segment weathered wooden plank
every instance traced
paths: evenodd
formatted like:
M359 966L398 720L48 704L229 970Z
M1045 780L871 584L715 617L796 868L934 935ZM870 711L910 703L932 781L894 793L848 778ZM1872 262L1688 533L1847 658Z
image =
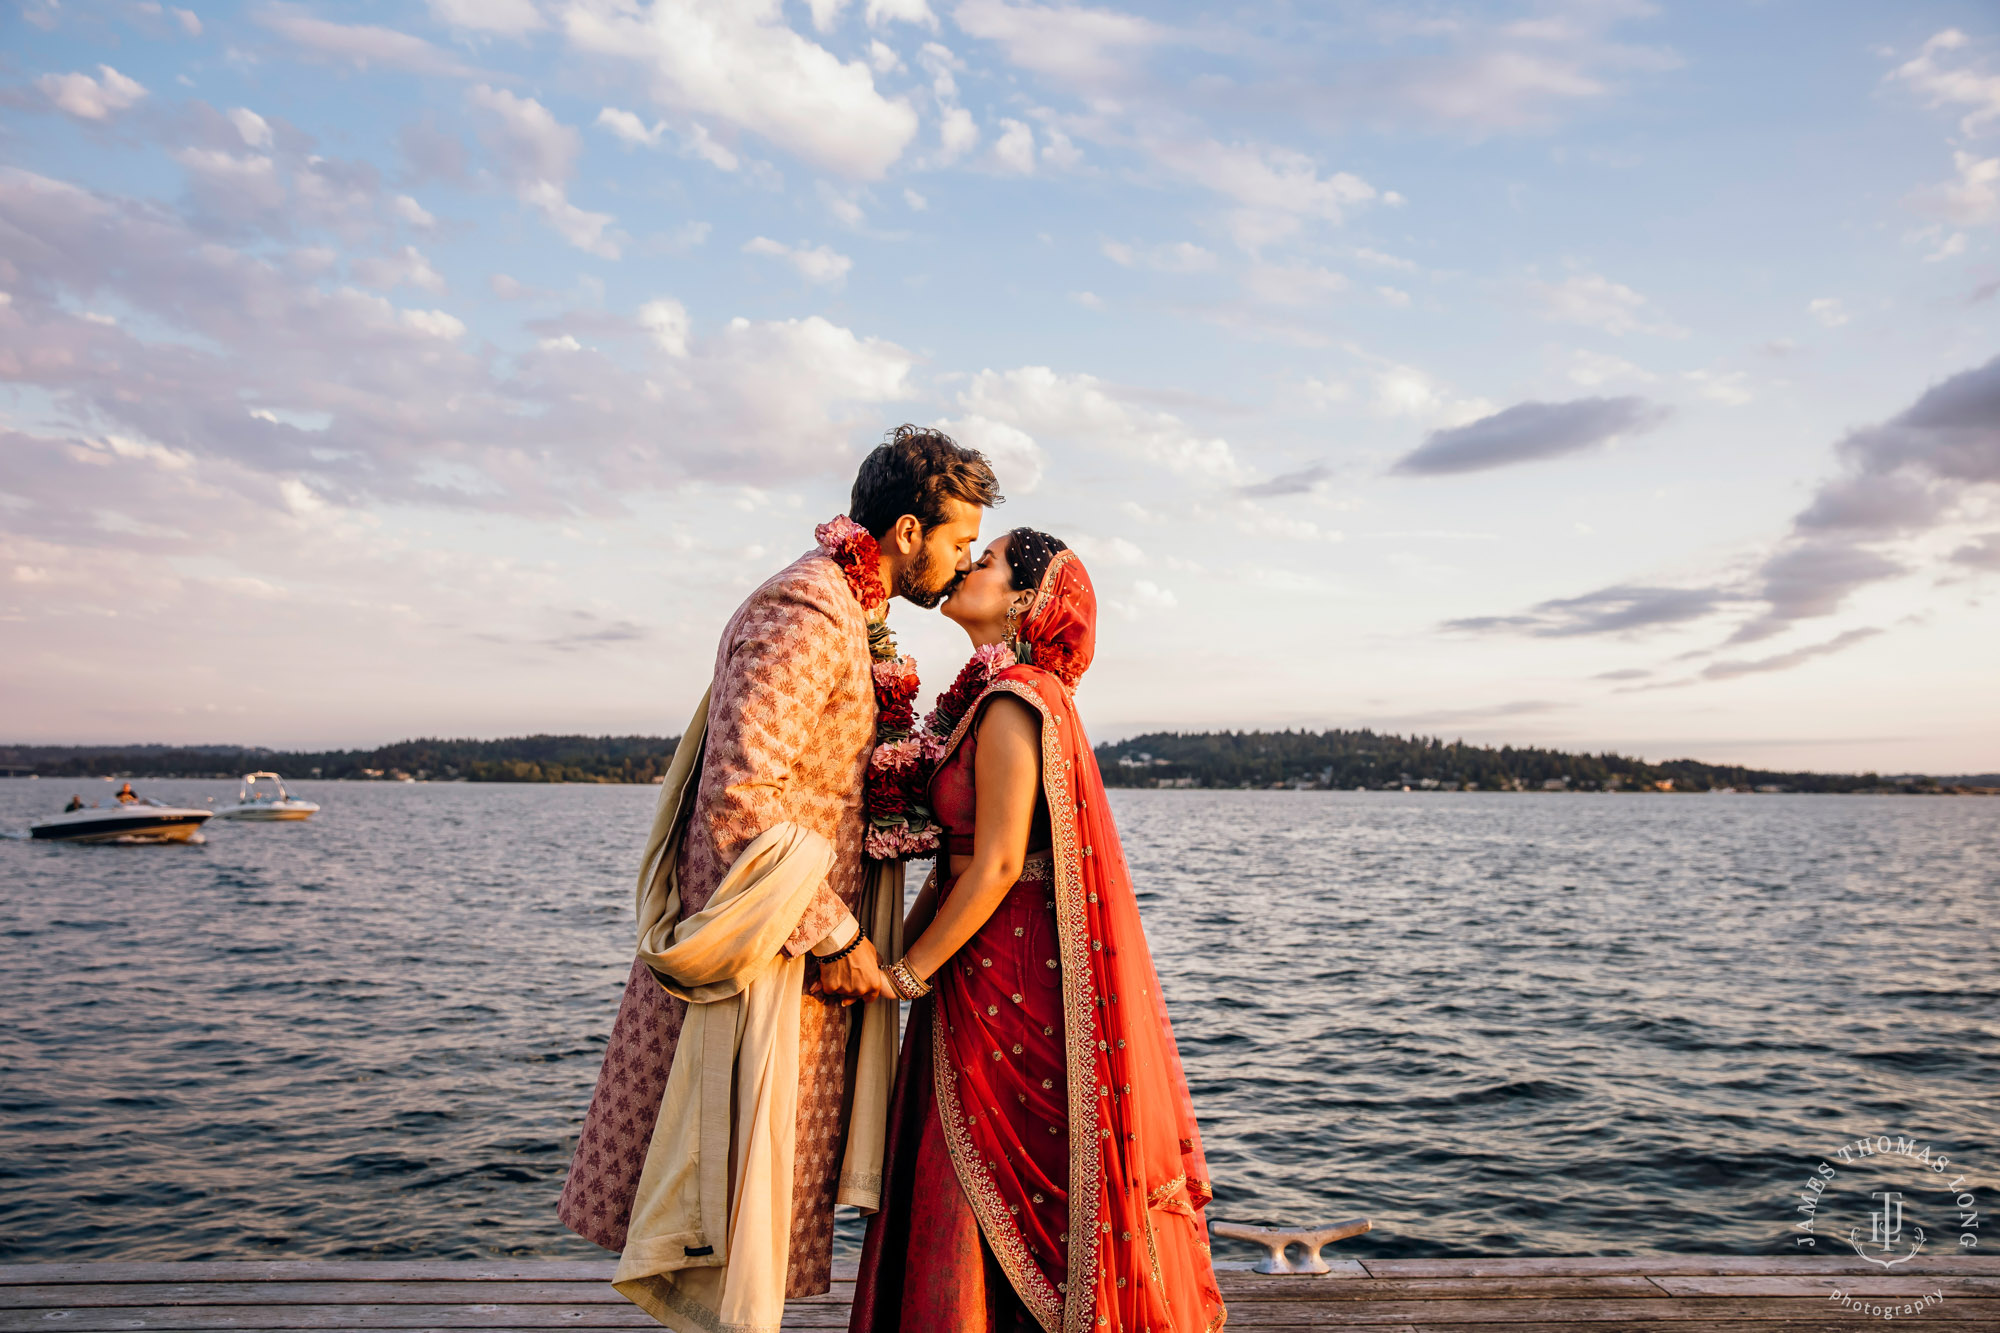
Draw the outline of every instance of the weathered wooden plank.
M1699 1320L1662 1326L1648 1326L1651 1333L1861 1333L1877 1321L1858 1321L1851 1316L1764 1321ZM1399 1333L1621 1333L1616 1324L1564 1322L1483 1324L1420 1322L1392 1327ZM1890 1326L1898 1333L1976 1333L1962 1322L1898 1319ZM1335 1322L1262 1327L1258 1333L1324 1333L1345 1327ZM1366 1333L1384 1333L1383 1327L1369 1326Z
M1381 1324L1461 1324L1511 1326L1522 1323L1591 1324L1654 1328L1665 1325L1664 1333L1683 1333L1681 1326L1691 1322L1747 1322L1855 1320L1854 1313L1835 1308L1824 1298L1751 1298L1707 1297L1642 1300L1600 1299L1570 1301L1550 1300L1358 1301L1307 1307L1247 1301L1230 1307L1229 1327L1260 1330L1322 1320L1331 1326L1371 1327ZM1986 1328L2000 1327L2000 1300L1950 1299L1922 1313L1931 1320ZM1301 1310L1312 1310L1311 1320L1301 1318Z
M1862 1298L1920 1296L1936 1291L1951 1295L2000 1297L2000 1275L1956 1276L1911 1276L1877 1270L1869 1274L1830 1274L1783 1276L1757 1275L1710 1276L1658 1276L1647 1279L1674 1296L1826 1296L1838 1290Z
M1226 1302L1301 1303L1340 1306L1356 1301L1483 1299L1587 1299L1591 1298L1666 1299L1670 1296L1643 1275L1575 1277L1433 1278L1376 1278L1332 1283L1323 1279L1309 1285L1296 1280L1269 1279L1253 1284L1223 1284Z
M161 1283L19 1285L0 1287L0 1309L21 1308L204 1305L357 1304L616 1304L626 1300L607 1283L494 1281L474 1284L428 1281L369 1282ZM853 1285L848 1282L821 1296L802 1298L801 1303L832 1303L846 1309L852 1302Z
M0 1310L0 1331L63 1330L67 1333L108 1333L113 1330L147 1329L170 1330L470 1329L629 1328L658 1328L651 1318L632 1305L520 1305L468 1304L444 1306L386 1305L182 1306ZM838 1306L812 1306L787 1310L786 1329L841 1329L847 1326L847 1312Z
M1400 1259L1364 1259L1360 1261L1371 1275L1408 1277L1573 1275L1578 1276L1627 1274L1700 1276L1704 1275L1881 1272L1879 1267L1854 1258L1841 1259L1810 1256L1753 1256L1648 1255L1642 1256L1608 1256ZM1960 1256L1932 1259L1920 1258L1898 1266L1905 1273L1983 1275L2000 1274L2000 1255Z
M394 1281L113 1283L0 1286L0 1309L15 1308L210 1305L356 1304L613 1304L625 1301L607 1282L489 1280L475 1283L430 1280ZM1414 1299L1620 1296L1663 1299L1670 1295L1645 1276L1559 1277L1520 1278L1310 1280L1261 1278L1224 1284L1227 1300L1318 1303L1362 1299ZM848 1307L853 1297L853 1283L846 1282L809 1301ZM1823 1295L1823 1288L1801 1288L1796 1291L1744 1291L1724 1294L1778 1294ZM2000 1279L1980 1279L2000 1293Z
M1282 1275L1289 1277L1309 1276L1314 1277L1344 1277L1364 1278L1368 1276L1367 1271L1358 1260L1327 1258L1323 1256L1329 1268L1329 1274L1300 1275L1294 1274ZM1254 1261L1224 1260L1214 1263L1215 1270L1219 1276L1228 1273L1259 1277L1277 1276L1254 1273Z
M610 1282L617 1261L399 1261L275 1260L271 1261L130 1262L97 1261L0 1265L0 1285L18 1284L136 1282L309 1281L402 1281L425 1280L460 1281L519 1280Z

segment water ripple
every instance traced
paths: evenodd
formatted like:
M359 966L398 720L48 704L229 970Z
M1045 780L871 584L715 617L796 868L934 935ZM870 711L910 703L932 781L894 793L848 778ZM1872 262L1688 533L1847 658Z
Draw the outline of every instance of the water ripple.
M1999 801L1847 797L1630 797L1311 793L1116 792L1112 795L1207 1141L1222 1217L1314 1222L1367 1213L1378 1229L1342 1249L1378 1255L1767 1251L1783 1243L1792 1179L1834 1146L1864 1132L1918 1135L1973 1167L2000 1165ZM0 839L0 1260L594 1256L551 1211L629 962L630 865L650 816L653 788L305 784L326 813L305 826L217 826L203 847L66 847ZM68 796L56 783L0 780L0 827L18 829ZM147 783L169 800L228 796L233 783Z

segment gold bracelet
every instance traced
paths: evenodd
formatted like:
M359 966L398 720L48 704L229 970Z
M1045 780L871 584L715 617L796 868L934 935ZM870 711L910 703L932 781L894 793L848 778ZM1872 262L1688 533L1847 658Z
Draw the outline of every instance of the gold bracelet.
M930 993L933 988L930 984L917 977L904 960L900 959L890 965L887 970L892 986L904 1000L914 1000Z

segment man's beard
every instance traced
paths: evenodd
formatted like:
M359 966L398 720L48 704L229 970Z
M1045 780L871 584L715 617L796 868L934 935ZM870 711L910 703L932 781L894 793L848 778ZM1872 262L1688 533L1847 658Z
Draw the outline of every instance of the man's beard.
M916 559L896 574L894 594L926 610L935 608L959 586L965 575L956 571L940 581L938 575L940 563L927 544L922 546Z

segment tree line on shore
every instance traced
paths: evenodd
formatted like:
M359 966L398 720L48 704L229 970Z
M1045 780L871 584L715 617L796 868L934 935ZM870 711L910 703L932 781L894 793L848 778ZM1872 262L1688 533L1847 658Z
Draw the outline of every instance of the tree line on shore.
M2000 775L1947 779L1765 770L1679 759L1654 763L1610 752L1587 754L1532 747L1486 747L1434 737L1390 735L1367 730L1290 731L1156 732L1096 747L1106 785L1147 787L1465 790L1674 791L1905 792L1971 790L1979 785L2000 787Z
M2000 789L2000 774L1945 778L1774 771L1680 759L1654 763L1609 752L1585 754L1530 747L1486 747L1422 736L1404 737L1365 730L1152 733L1096 747L1106 785L1135 787L1501 790L1891 792L1919 793ZM368 750L288 751L236 746L0 746L0 773L49 777L217 778L268 768L294 779L503 782L650 783L664 775L679 738L636 736L537 735L489 740L416 739Z
M254 769L272 769L291 779L569 783L650 783L664 775L679 738L627 736L535 735L491 740L414 739L369 750L289 751L220 745L183 747L156 745L114 746L0 746L0 770L46 777L103 777L188 778L235 777Z

